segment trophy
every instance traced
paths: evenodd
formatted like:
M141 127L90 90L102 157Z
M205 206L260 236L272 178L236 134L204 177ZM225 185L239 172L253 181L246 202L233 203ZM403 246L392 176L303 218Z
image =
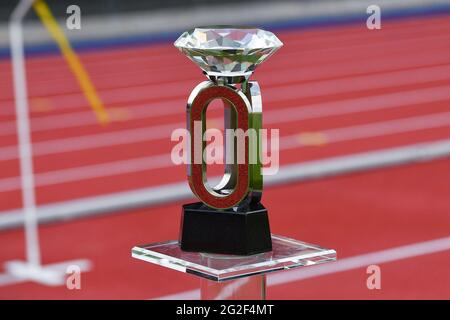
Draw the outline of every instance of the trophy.
M278 50L283 44L273 33L255 28L236 28L225 26L199 27L183 33L174 43L177 48L201 68L209 80L200 83L193 90L187 102L187 126L189 133L188 179L190 188L201 202L183 205L180 233L181 250L240 255L247 255L270 251L272 247L267 209L261 203L263 181L261 160L262 154L262 144L260 132L262 128L262 105L260 88L257 82L248 80L256 67ZM206 127L206 110L213 99L221 99L224 107L224 129L226 136L224 147L225 171L221 181L213 188L207 183L204 150L206 144L203 140Z
M270 230L267 210L261 203L263 181L262 152L263 140L260 134L262 130L262 100L258 83L249 79L255 68L280 48L283 44L273 33L255 28L221 26L195 28L185 32L175 41L175 46L202 69L208 80L202 82L194 88L187 101L187 163L187 174L190 188L200 201L183 205L179 239L132 247L132 256L137 259L200 277L200 296L195 295L190 298L215 299L265 299L266 285L266 273L330 262L336 259L335 250L272 234ZM224 173L217 185L211 187L206 176L207 164L204 155L206 144L203 138L206 131L206 111L211 102L217 99L222 100L224 108L224 129L225 133L224 154Z

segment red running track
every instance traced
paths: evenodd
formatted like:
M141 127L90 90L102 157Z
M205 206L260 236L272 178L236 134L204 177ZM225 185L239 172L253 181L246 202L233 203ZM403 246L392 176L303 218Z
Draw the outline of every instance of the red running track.
M351 175L300 184L271 188L265 193L265 203L270 211L271 226L274 233L280 234L336 248L340 259L399 246L448 236L450 222L448 196L449 160L437 161ZM87 299L141 299L152 298L198 288L199 280L195 277L138 261L130 258L130 247L139 244L177 238L181 202L171 205L108 216L80 219L69 223L48 225L41 228L41 233L44 263L49 263L78 258L88 258L94 263L94 270L82 275L82 289L78 291L60 287L52 288L30 283L18 284L0 287L0 298ZM381 290L367 290L366 285L367 274L364 268L268 287L268 297L273 299L354 298L405 298L450 299L450 279L447 274L450 255L446 252L380 264L382 275ZM0 233L0 242L9 244L0 251L0 262L23 257L23 231L15 230ZM433 184L428 183L432 176Z
M265 123L268 128L279 128L281 136L299 136L296 146L281 151L281 163L285 164L445 138L449 136L450 64L449 37L450 23L447 15L430 18L412 19L386 23L382 32L371 32L363 26L355 25L304 31L292 30L278 33L286 45L254 74L263 89ZM173 167L168 154L174 144L168 138L173 128L184 127L184 105L189 92L203 77L198 69L169 44L82 53L81 56L115 121L107 127L99 126L62 58L56 55L30 58L27 63L29 80L35 162L38 188L37 197L41 204L180 181L184 175L183 166ZM20 199L14 115L10 77L6 77L0 91L0 210L12 209L20 206ZM311 136L311 132L325 137L329 143L314 145L314 140L301 138ZM9 61L0 63L1 72L10 75ZM357 137L361 130L366 131L365 136ZM360 127L371 123L371 128Z
M256 71L254 76L262 87L266 128L279 128L282 140L281 165L450 138L450 20L448 15L384 22L382 31L369 31L362 25L350 25L310 30L288 30L278 34L285 45L278 53ZM173 145L169 138L172 129L184 126L184 103L191 90L203 77L198 69L169 44L80 53L114 121L106 127L99 126L62 58L54 55L29 58L27 62L38 200L40 204L184 181L185 167L171 165L169 153ZM449 228L448 179L449 160L439 161L268 189L264 195L264 203L270 208L274 232L336 248L342 258L447 236ZM53 298L149 298L195 288L197 282L189 277L131 260L128 253L132 245L176 237L180 203L131 213L83 220L43 227L42 243L45 262L53 262L73 258L91 258L96 268L85 276L84 289L78 292L29 284L0 287L0 297ZM433 281L448 262L448 252L383 264L383 289L376 293L365 288L365 271L359 269L317 278L270 287L269 298L399 298L418 297L429 298L450 297L448 281ZM20 207L14 114L9 61L0 63L2 78L0 86L0 211ZM22 233L18 230L0 233L1 243L9 243L0 250L0 262L18 258L23 252Z

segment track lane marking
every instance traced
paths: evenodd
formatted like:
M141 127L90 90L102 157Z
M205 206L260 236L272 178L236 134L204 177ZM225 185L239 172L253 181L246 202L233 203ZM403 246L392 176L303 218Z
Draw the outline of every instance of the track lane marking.
M434 50L438 52L429 52L434 48L425 47L424 52L415 50L414 55L405 57L406 47L399 53L395 51L387 56L383 55L366 54L356 57L341 60L337 63L329 60L315 64L309 63L304 65L293 59L289 59L289 53L285 55L283 60L267 67L265 71L271 73L271 70L276 70L278 78L287 78L293 70L302 69L296 76L303 81L320 80L324 75L328 78L339 76L347 76L360 74L402 69L448 63L447 54L449 47L440 43ZM112 68L107 70L91 68L95 74L90 77L104 89L110 89L135 85L134 82L150 84L159 83L180 82L179 75L185 80L197 81L198 77L193 76L191 72L193 68L188 63L178 67L171 72L170 67L148 66L142 65L136 70L125 69L121 70L121 65L116 65ZM30 83L34 83L32 96L51 96L71 93L73 89L71 79L66 76L56 76L50 79L41 80L41 72L36 79L30 79ZM260 80L269 84L277 79L263 73ZM158 81L148 77L149 72L163 72L162 77L158 77ZM3 90L9 90L12 85L8 84ZM127 84L123 85L123 78L127 79ZM367 59L371 59L371 63L367 65ZM99 81L106 81L107 85ZM173 79L176 72L177 77ZM122 85L111 85L117 83Z
M279 172L275 175L266 177L266 186L279 185L294 182L298 182L321 178L394 166L415 162L421 162L450 157L450 139L433 142L421 143L398 147L334 157L286 165L281 167ZM179 182L129 191L124 191L108 194L38 206L38 221L52 221L102 213L107 213L134 208L145 207L177 201L192 199L193 195L185 182ZM0 229L21 225L23 221L23 215L21 210L0 211Z
M317 277L324 276L366 267L373 264L381 264L394 262L425 255L443 252L450 250L450 236L437 239L400 246L387 249L340 259L335 262L296 269L267 275L267 285L272 286L281 285ZM167 295L151 299L161 300L200 299L200 290L196 289Z
M405 91L381 95L377 95L359 98L312 104L305 107L291 107L265 112L264 126L281 123L289 123L294 121L314 119L324 117L356 113L400 107L407 107L414 104L427 103L450 100L450 85L430 88ZM157 140L169 137L172 131L177 128L185 127L185 122L176 123L102 133L37 142L33 143L33 155L38 156L47 155L79 150L94 149L109 146ZM0 147L0 161L12 160L17 158L17 147L13 145ZM128 110L132 115L134 110ZM169 108L159 108L165 110ZM220 121L218 118L213 120Z
M55 129L63 127L79 126L85 124L94 124L93 118L88 116L86 111L60 115L53 115L35 118L32 121L32 131L37 132L44 130ZM159 105L169 105L171 102L174 105L181 105L185 103L185 99L170 99L159 103L139 104L127 104L129 109L140 114L140 118L143 116L149 118L153 118L152 113L156 114L153 116L175 114L179 113L178 108L163 108ZM363 86L359 85L361 90L368 87L372 89L380 86L403 85L407 83L399 81L399 78L389 80L390 82L386 84L384 77L386 73L379 73L373 78L366 75L362 75L369 82ZM311 89L323 87L334 87L333 83L337 84L340 82L349 89L348 78L339 79L311 81L311 83L301 84L299 88L303 88L303 92L309 92ZM400 76L403 71L409 74L402 80L412 81L417 77L416 73L424 68L428 71L441 67L437 67L433 66L415 67L412 70L388 71L388 74ZM12 120L0 122L0 135L7 135L15 133L15 122ZM420 81L414 83L423 83L436 80L450 78L441 74L436 79L434 74L426 77L420 73ZM45 100L46 105L54 103L51 98L35 98L37 102ZM280 86L281 90L289 91L298 87L290 85L285 86ZM291 99L289 95L283 96L278 100ZM339 88L339 93L346 92L343 88ZM151 113L150 107L154 110ZM105 110L110 113L111 111L107 109ZM303 80L301 75L299 80ZM351 90L356 89L352 86Z
M109 117L105 110L103 103L98 94L88 74L81 61L73 49L52 13L50 9L44 0L38 0L33 2L33 7L38 16L45 27L58 45L59 48L83 92L84 97L86 98L95 114L99 123L104 124L109 123Z
M450 65L443 66L419 67L405 71L391 71L375 74L369 74L343 78L312 81L305 83L301 81L293 84L289 82L266 88L264 92L265 101L271 101L278 100L287 96L291 99L313 97L338 93L350 92L387 87L394 85L399 86L401 85L422 83L431 81L446 80L450 78ZM193 80L183 80L179 82L172 82L164 84L140 85L119 88L107 89L99 91L107 105L114 103L122 104L130 101L131 97L133 101L152 98L153 99L166 99L173 98L175 91L181 93L192 88L193 84ZM78 104L83 104L85 97L79 93L72 93L59 95L52 99L53 104L57 105ZM298 73L295 69L292 76Z
M335 50L340 50L349 48L348 44L343 47L339 46L330 48L330 40L333 41L332 45L342 43L332 36L330 30L320 31L320 37L312 36L308 37L309 32L301 30L302 38L297 35L289 35L293 32L285 32L284 38L289 42L290 46L285 49L289 55L298 56L298 47L302 47L302 52L314 56L317 51L323 52L325 48L305 47L308 45L326 44L326 51ZM408 42L415 47L423 47L422 40L426 44L431 41L446 42L441 40L449 39L447 35L442 36L435 31L445 32L449 26L435 25L434 23L428 24L421 23L419 32L416 30L409 35L405 35L413 38L404 38L403 36L395 41L389 41L385 48L388 49L391 43L395 48L397 44L404 48ZM136 54L140 56L129 58L129 51L112 56L110 52L106 52L108 57L112 60L116 56L120 57L121 61L134 63L141 62L152 62L161 61L161 58L167 58L168 52L173 54L169 46L156 46L160 50L155 52L154 45L150 45L150 48L142 50L134 48L133 52L139 50ZM373 41L367 42L367 35L359 30L355 30L362 43L353 42L353 46L362 47L362 50L371 51L372 47L379 46L379 41L386 45L386 39L380 36L370 37ZM113 63L104 59L105 55L97 56L90 54L85 54L84 59L90 68L100 65L103 67L117 66L117 63ZM42 65L40 62L51 62L52 58L42 58L34 63L35 60L30 59L30 72L40 74ZM58 71L64 66L60 64L46 69L47 72ZM152 56L148 56L144 58L140 57L141 55L149 55L151 52ZM326 57L328 60L337 54L330 54L330 57ZM396 32L391 27L389 32ZM346 39L349 36L344 33ZM93 71L98 71L94 68ZM434 19L429 20L434 21Z
M103 163L44 172L35 174L36 186L46 186L69 182L135 172L165 168L173 166L169 153L151 156ZM412 117L366 124L326 130L321 131L320 135L325 138L328 145L335 142L351 141L368 138L429 129L450 126L450 112L443 112L430 115ZM299 142L298 134L280 137L280 150L306 147ZM0 192L16 190L20 187L20 183L19 177L0 178Z

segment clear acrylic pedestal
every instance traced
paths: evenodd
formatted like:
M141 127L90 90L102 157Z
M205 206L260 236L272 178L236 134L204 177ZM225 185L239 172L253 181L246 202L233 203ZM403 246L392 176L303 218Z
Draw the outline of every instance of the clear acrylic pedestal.
M258 275L245 277L234 280L222 281L211 281L201 277L200 289L201 299L204 300L266 300L266 275L264 274Z
M325 248L280 236L272 235L272 251L248 256L237 256L181 251L178 241L169 241L134 247L132 251L132 257L141 260L186 273L192 274L201 278L201 298L205 300L219 299L224 300L246 299L257 300L264 300L266 291L265 280L265 274L269 272L278 271L336 261L336 250Z

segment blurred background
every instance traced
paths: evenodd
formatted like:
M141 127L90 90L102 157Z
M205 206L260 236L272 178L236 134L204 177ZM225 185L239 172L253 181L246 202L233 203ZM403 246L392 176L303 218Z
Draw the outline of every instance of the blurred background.
M262 89L265 127L280 130L280 173L265 178L264 204L269 210L272 232L337 250L339 261L320 268L314 267L268 276L268 299L275 299L449 299L450 227L450 1L439 0L343 1L260 1L177 0L155 1L130 0L70 1L50 0L46 2L91 82L110 120L108 124L100 124L67 59L32 7L21 24L23 29L36 196L40 251L43 265L81 258L90 262L90 270L82 275L82 289L70 291L65 285L49 286L13 276L2 264L26 258L13 79L8 24L12 11L19 1L3 0L0 5L0 299L106 299L199 298L197 278L131 259L130 250L135 245L177 238L182 204L194 200L185 177L186 167L173 165L170 158L172 129L185 127L185 103L192 89L205 78L197 67L173 47L173 43L183 31L199 25L254 25L274 32L285 46L255 71L252 79L259 81ZM366 267L373 264L379 265L382 273L382 289L368 290ZM81 29L70 30L66 25L69 5L77 5L81 10ZM377 5L381 11L380 29L369 29L367 7ZM212 123L220 123L219 110L212 114Z

